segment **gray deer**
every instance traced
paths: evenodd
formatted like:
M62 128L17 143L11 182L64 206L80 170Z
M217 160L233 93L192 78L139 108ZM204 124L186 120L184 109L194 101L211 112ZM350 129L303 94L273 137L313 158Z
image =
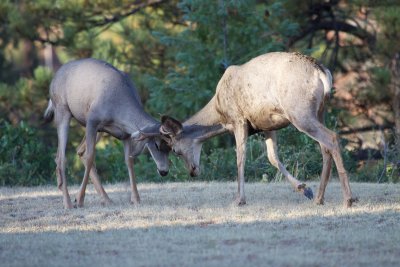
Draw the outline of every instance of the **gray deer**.
M330 176L333 158L337 168L344 199L344 204L349 208L357 199L352 196L347 174L344 168L337 135L325 127L323 122L324 104L328 97L332 86L332 77L329 70L312 58L298 53L273 52L259 56L240 66L229 66L217 85L216 93L206 106L182 124L178 121L169 117L163 117L159 132L168 142L174 152L185 160L186 166L192 176L198 175L201 148L204 141L227 131L231 132L235 135L238 173L237 179L238 185L237 205L246 204L244 188L244 168L246 153L246 141L249 135L258 132L264 132L268 158L272 165L281 171L294 188L309 198L313 198L312 190L290 174L278 158L276 135L276 130L283 128L291 124L315 140L320 144L323 160L323 167L320 186L316 200L316 204L323 204L325 190ZM132 135L137 140L157 135L155 132L138 131Z
M78 149L78 153L85 167L84 177L79 191L76 198L77 206L82 207L84 203L85 191L90 176L96 190L101 196L103 201L107 203L111 202L100 182L94 163L95 146L100 138L100 132L105 132L123 141L125 161L129 172L131 191L132 189L131 199L132 203L139 203L140 199L137 189L135 174L133 169L134 157L141 153L146 145L156 163L159 174L163 176L167 175L169 167L168 154L170 150L163 140L158 137L152 137L136 142L131 142L131 134L142 128L151 129L158 129L161 124L144 111L140 98L133 84L127 75L105 62L94 59L82 59L67 63L58 70L50 85L50 99L43 118L50 122L54 116L58 137L58 148L56 158L56 171L58 187L63 193L63 200L64 208L69 209L73 207L68 191L65 170L65 151L67 143L70 120L73 116L80 124L86 127L85 135Z

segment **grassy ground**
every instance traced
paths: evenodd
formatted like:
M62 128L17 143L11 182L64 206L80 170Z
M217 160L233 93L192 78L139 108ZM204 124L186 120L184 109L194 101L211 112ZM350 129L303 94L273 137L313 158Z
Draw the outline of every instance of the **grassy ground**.
M127 184L107 185L106 189L115 203L106 207L102 206L92 187L88 191L84 209L63 210L61 193L54 187L18 188L0 188L0 266L309 266L399 266L400 258L400 184L352 184L353 193L361 199L352 209L342 207L342 196L339 184L332 181L328 186L325 206L317 206L301 195L292 191L288 183L246 183L247 205L239 208L233 204L236 183L214 183L203 183L138 184L142 200L141 206L128 205L129 193ZM315 194L318 183L311 183ZM77 187L71 187L73 193L77 191Z

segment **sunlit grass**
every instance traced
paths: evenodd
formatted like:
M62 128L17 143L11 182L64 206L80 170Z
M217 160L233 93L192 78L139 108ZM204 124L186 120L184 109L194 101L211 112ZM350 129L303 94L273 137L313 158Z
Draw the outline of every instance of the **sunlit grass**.
M256 266L288 266L295 262L297 266L341 266L345 265L358 266L394 266L400 256L400 184L352 184L353 193L360 198L360 202L350 209L343 207L340 186L336 181L328 185L325 206L318 206L290 188L288 183L248 183L245 187L248 205L238 208L234 203L236 183L199 183L138 184L142 202L138 207L129 204L130 193L128 184L107 185L106 189L114 203L108 206L103 206L91 185L88 190L84 209L63 210L61 193L55 187L13 188L0 188L0 258L9 266L31 265L30 258L39 265L83 266L97 264L110 266L133 265L153 266L190 265L237 266L241 264ZM61 264L55 257L45 257L47 251L67 260ZM69 191L76 194L78 187L71 186ZM310 183L315 194L318 183ZM113 251L112 255L105 256L109 251ZM98 252L92 254L92 249Z

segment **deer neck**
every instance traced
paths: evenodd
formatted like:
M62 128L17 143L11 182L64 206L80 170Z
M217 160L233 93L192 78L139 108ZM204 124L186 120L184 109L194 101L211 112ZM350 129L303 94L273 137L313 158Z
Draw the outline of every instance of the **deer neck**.
M203 108L194 115L188 119L182 124L185 126L193 125L204 126L212 126L220 124L220 117L215 107L215 95Z
M127 133L131 134L139 130L146 128L153 127L158 130L160 123L147 113L144 110L142 104L137 101L130 101L131 105L129 107L125 106L123 108L118 114L118 123L121 129Z
M220 134L226 132L222 125L220 116L215 107L215 95L203 108L194 115L188 119L183 123L184 129L191 133L194 137L206 140L207 139Z

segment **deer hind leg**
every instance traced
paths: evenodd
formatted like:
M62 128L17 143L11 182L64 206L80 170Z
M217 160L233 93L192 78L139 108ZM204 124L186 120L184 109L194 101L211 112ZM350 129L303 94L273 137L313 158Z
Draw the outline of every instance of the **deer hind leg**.
M320 146L325 148L333 158L337 169L341 185L344 201L345 206L351 207L354 202L358 201L358 198L353 198L349 183L349 179L346 171L344 167L342 158L341 156L338 138L336 134L325 127L323 124L316 120L308 120L306 124L300 124L293 123L297 128L307 134L315 140L319 142ZM325 185L327 182L329 175L326 173L324 177L322 177L321 186L324 190L321 192L322 196L325 189ZM325 166L325 173L328 172L329 166ZM329 158L325 159L328 160Z
M237 172L238 192L237 199L236 201L238 206L244 205L247 203L246 202L244 190L244 184L245 182L244 171L246 156L246 145L248 134L248 129L247 124L241 124L239 125L235 125L234 133L236 142L237 165L238 173Z
M321 153L323 158L323 166L321 174L321 179L319 188L315 203L319 205L323 205L324 203L324 196L326 188L327 185L331 174L332 162L332 156L327 148L323 146L320 144ZM319 122L324 125L324 108L322 105L320 109L318 112L318 118Z
M65 172L66 158L65 154L68 137L69 125L71 119L71 115L69 113L56 110L55 115L55 121L57 126L58 142L58 147L56 159L56 172L58 184L58 188L62 191L63 195L63 204L65 209L70 209L73 207L67 187L67 181Z
M82 183L75 200L77 206L79 207L83 207L86 188L88 182L89 176L89 174L93 166L95 152L96 136L97 133L96 124L90 121L88 121L86 127L86 149L84 157L85 163L84 162L85 168L84 176L82 182Z
M102 199L101 203L107 205L112 203L111 199L109 197L101 184L100 178L97 172L97 170L94 162L93 165L90 171L89 176L95 188L96 192L100 195ZM86 169L86 160L85 156L86 146L86 137L85 135L77 149L77 153L82 163L84 164L84 165ZM101 137L101 133L97 133L96 140L96 144L97 144ZM80 192L77 194L81 195L85 193L84 192ZM81 185L81 188L83 188L83 185Z
M321 179L318 193L315 202L316 204L323 205L324 203L324 198L325 190L329 180L331 174L332 160L332 156L327 148L321 145L321 151L323 158L323 167L321 175Z
M140 197L137 188L136 177L134 171L133 164L134 166L134 160L131 156L130 157L131 153L130 139L128 139L123 141L124 145L124 152L125 162L128 170L130 181L131 191L131 203L134 204L139 204L140 202Z
M311 189L312 188L307 187L306 184L301 182L291 175L284 166L279 159L277 149L277 145L276 132L274 131L267 131L269 132L264 132L264 135L266 139L265 141L267 149L267 155L269 160L271 164L279 170L297 191L302 192L307 198L312 199L313 197L313 193Z

